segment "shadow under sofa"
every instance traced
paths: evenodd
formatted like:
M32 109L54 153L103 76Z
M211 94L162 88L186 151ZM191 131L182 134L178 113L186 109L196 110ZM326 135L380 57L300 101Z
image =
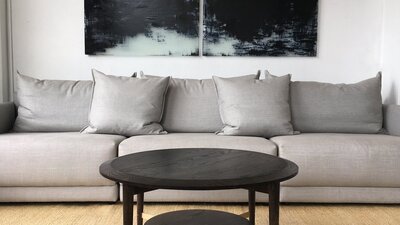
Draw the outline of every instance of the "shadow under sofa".
M77 132L29 133L10 133L16 115L14 103L2 103L0 109L0 202L113 202L119 199L120 192L117 184L102 177L97 170L102 162L120 156L136 152L170 148L229 148L255 151L279 156L290 160L299 165L300 170L298 176L291 180L283 183L281 189L281 202L370 203L400 203L400 137L395 135L400 135L400 106L392 105L384 107L384 123L387 134L304 133L298 135L273 137L269 140L259 137L229 136L218 136L212 133L171 133L164 135L146 135L127 138L118 135L84 134ZM146 202L242 202L247 201L247 193L242 190L191 192L168 190L160 190L146 194L145 198ZM258 201L266 201L267 196L259 194Z

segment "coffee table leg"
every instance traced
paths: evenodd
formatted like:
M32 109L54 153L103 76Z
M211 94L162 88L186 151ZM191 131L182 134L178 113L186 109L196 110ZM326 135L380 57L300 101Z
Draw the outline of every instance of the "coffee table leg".
M272 225L279 225L279 214L280 194L280 183L272 183L268 185L269 199L269 224Z
M144 193L139 193L137 196L137 225L143 225L143 216L142 218L143 211L144 197Z
M249 190L248 193L248 199L249 203L248 201L249 207L249 221L251 225L255 225L255 191L253 190Z
M123 224L126 225L133 225L133 198L134 192L132 187L128 185L124 184L123 187Z

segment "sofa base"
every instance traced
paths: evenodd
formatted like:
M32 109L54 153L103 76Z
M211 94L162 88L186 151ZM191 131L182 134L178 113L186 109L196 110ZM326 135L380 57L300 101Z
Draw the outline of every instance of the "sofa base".
M0 187L0 202L114 202L118 200L118 185L112 186L90 186L68 187Z
M400 203L400 188L383 188L379 187L375 188L363 187L281 187L281 202L306 203L367 203L390 204L396 204ZM0 187L0 202L113 202L117 201L120 193L120 199L122 199L122 191L118 192L118 185L113 186L69 187ZM208 191L190 191L160 190L149 192L145 194L145 202L228 202L232 203L239 202L247 202L247 191L242 189L236 189L234 190ZM257 202L268 202L268 195L257 192Z
M364 187L281 187L281 202L309 203L367 203L390 204L400 203L400 188Z
M364 203L387 204L396 204L400 203L400 188L391 188L345 187L283 187L281 189L281 202L294 203ZM205 191L160 190L145 193L145 202L195 202L242 203L247 202L247 191L242 189L237 189L233 190ZM257 203L268 203L268 194L257 193ZM122 199L122 188L120 191L120 199Z
M194 191L172 190L166 190L162 189L144 193L144 202L177 202L200 203L206 202L215 203L241 203L248 202L248 194L247 190L243 189L222 190L212 191ZM257 193L256 197L258 202L268 202L268 195L261 193ZM120 202L123 197L122 185L121 184L120 193Z

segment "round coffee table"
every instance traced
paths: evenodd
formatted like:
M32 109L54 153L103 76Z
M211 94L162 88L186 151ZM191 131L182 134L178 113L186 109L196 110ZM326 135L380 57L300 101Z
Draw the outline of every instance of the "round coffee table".
M190 149L170 149L142 152L123 156L103 163L100 167L100 173L106 178L123 184L123 217L124 225L133 225L133 196L137 194L137 225L143 225L143 220L142 216L143 212L144 193L158 189L197 190L248 189L249 207L249 220L244 219L238 215L223 212L208 210L186 210L167 213L156 216L147 221L145 225L169 225L186 223L184 225L215 224L226 224L222 221L229 221L229 225L255 225L255 192L269 193L269 225L279 225L279 206L280 182L287 180L297 175L299 167L293 162L274 156L257 152L227 149L192 148Z

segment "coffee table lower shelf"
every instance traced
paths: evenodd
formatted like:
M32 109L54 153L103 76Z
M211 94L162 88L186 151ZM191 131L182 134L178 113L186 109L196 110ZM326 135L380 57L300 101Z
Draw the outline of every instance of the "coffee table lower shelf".
M248 189L248 204L249 212L242 215L237 215L224 212L208 210L190 210L176 211L159 215L151 218L144 225L158 225L160 224L165 225L174 224L197 225L196 218L208 218L217 221L223 221L227 218L231 218L237 223L232 223L229 225L255 225L255 210L256 190L260 192L269 194L269 225L279 225L279 204L280 182L274 182L266 185L266 188L260 187L256 189ZM144 192L153 191L158 189L143 189L131 186L127 184L123 184L123 225L133 225L134 194L137 196L137 211L136 215L137 219L137 225L143 225L144 219L143 213L144 209ZM190 218L190 223L185 224L181 222L177 223L174 221L179 221ZM199 223L202 224L213 224L224 225L225 223L218 222L216 223ZM245 214L248 220L243 217ZM148 223L154 219L154 222ZM155 221L160 221L160 223L156 223ZM171 222L167 218L171 218Z
M222 225L250 225L250 221L238 215L230 213L220 211L210 210L181 210L179 211L175 211L162 214L154 217L147 221L144 225L178 225L176 224L193 225L215 224Z

